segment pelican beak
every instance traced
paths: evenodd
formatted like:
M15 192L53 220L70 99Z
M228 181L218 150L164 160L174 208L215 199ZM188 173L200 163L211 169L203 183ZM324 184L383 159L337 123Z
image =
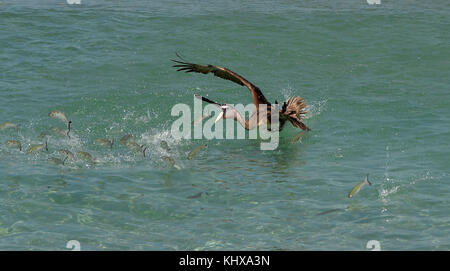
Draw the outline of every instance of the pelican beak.
M223 111L221 112L220 113L217 118L216 117L215 123L219 122L223 117L224 116L224 112Z

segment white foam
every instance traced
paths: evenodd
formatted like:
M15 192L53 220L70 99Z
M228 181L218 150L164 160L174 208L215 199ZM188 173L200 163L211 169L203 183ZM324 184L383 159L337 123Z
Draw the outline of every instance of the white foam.
M378 5L381 4L381 0L367 0L367 3L370 5L374 5L374 4Z
M382 199L384 199L390 195L393 194L395 194L398 190L400 186L398 186L400 185L389 188L382 188L380 189L379 194Z
M67 2L67 4L72 5L73 4L77 4L77 5L81 4L81 0L66 0Z
M306 119L311 118L311 117L320 115L324 110L327 103L328 99L324 99L326 100L314 101L307 105L309 106L307 108L308 112L305 117Z

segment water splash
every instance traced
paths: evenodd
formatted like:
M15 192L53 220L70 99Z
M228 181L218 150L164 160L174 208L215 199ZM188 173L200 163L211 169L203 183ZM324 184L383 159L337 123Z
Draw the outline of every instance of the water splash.
M79 5L81 4L81 0L66 0L67 2L67 4L72 5L74 4Z
M388 144L386 147L386 159L385 166L384 179L381 185L379 192L379 197L385 206L388 202L388 197L393 194L397 193L397 192L400 187L400 185L395 185L393 178L392 179L389 175L390 163L390 149ZM382 213L386 212L388 207L384 206L383 205Z
M325 110L328 99L322 99L324 100L315 101L311 102L308 106L307 108L308 112L306 115L306 119L312 118L313 117L318 116Z

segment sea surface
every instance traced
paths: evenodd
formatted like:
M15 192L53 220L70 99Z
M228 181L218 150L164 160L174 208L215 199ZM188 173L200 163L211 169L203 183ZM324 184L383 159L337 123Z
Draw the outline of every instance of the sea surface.
M381 5L369 5L365 0L269 1L143 0L125 1L82 0L80 4L69 5L65 0L0 0L0 123L7 121L19 124L18 129L0 129L0 250L67 250L68 241L77 240L81 250L367 250L368 241L375 240L380 250L450 250L450 2L446 0L381 0ZM310 106L304 123L313 129L292 145L291 140L300 130L288 125L280 134L280 144L276 150L260 150L262 139L180 139L172 137L171 126L178 117L170 113L175 104L194 105L194 93L222 103L251 103L251 96L246 88L210 75L176 72L170 59L178 59L175 52L190 62L224 66L240 74L259 87L270 102L283 101L294 95L303 97ZM64 122L49 117L48 113L55 109L63 111L72 122L70 138L51 133L52 128L66 129ZM127 134L133 134L137 143L147 147L146 155L128 150L118 139ZM61 165L50 164L48 157L63 158L58 149L68 149L76 155ZM372 186L365 185L352 199L346 196L368 174ZM48 140L48 152L27 153L28 147ZM115 140L112 149L96 144L97 137ZM201 144L209 145L191 160L187 159L188 153ZM80 151L90 152L95 162L85 162L75 154ZM22 151L7 146L3 143L11 139L20 140ZM161 140L167 141L170 151L160 147ZM164 160L163 156L172 157L176 167ZM43 131L51 131L47 137L39 137Z

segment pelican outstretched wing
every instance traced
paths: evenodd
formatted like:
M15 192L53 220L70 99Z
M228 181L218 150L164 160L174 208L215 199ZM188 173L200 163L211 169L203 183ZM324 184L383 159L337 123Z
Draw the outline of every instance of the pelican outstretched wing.
M177 60L171 60L176 63L178 63L172 66L178 68L177 71L185 71L186 73L193 72L205 74L212 73L216 76L224 79L232 81L242 86L246 86L250 91L252 95L253 101L257 109L259 104L270 104L264 96L259 88L251 83L241 76L223 67L212 65L205 65L195 64Z

